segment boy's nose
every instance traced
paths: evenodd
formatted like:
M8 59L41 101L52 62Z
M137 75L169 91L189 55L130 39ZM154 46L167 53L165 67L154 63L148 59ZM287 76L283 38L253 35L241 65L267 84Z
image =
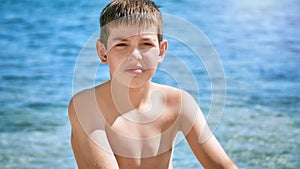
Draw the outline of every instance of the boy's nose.
M129 60L135 59L136 60L141 60L142 59L142 55L140 51L141 50L139 50L136 48L134 49L133 50L130 56L129 55Z

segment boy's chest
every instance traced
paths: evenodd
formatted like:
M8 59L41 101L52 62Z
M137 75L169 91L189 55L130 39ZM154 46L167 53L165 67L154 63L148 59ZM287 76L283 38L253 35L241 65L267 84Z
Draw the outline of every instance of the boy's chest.
M132 114L127 114L127 116L122 115L117 117L110 126L106 126L106 132L108 139L113 151L116 155L134 158L142 158L156 156L166 152L172 149L173 143L177 133L176 118L171 117L168 113L173 113L166 111L158 115L148 115L134 114L136 112L131 112Z

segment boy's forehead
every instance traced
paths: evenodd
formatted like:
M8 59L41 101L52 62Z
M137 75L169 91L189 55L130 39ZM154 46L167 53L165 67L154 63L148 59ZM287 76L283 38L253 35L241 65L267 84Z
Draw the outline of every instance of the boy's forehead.
M110 34L108 39L113 40L111 41L126 39L130 37L139 35L140 36L154 36L156 37L158 33L158 30L156 26L141 26L137 25L131 26L124 25L120 25L115 27L110 28Z

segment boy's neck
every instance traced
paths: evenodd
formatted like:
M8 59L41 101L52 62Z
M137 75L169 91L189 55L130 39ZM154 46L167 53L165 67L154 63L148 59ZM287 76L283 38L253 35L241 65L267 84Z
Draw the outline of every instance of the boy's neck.
M125 113L134 109L139 112L142 112L147 111L148 107L151 106L151 101L150 97L151 93L150 91L151 87L151 83L150 81L146 83L146 84L139 87L132 88L119 83L111 83L111 90L112 100L114 104L119 112L120 113Z

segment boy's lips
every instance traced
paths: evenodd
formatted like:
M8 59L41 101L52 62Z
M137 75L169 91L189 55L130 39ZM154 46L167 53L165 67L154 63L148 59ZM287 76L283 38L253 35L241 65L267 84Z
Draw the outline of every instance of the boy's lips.
M141 67L134 67L126 69L126 71L132 74L140 74L145 70Z

